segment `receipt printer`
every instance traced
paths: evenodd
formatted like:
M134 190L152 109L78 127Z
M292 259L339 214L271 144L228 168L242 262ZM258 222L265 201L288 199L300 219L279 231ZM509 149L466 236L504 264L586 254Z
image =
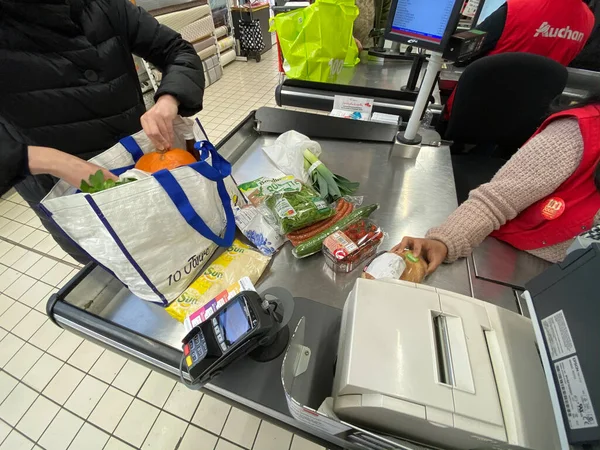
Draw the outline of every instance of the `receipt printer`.
M344 306L333 395L335 412L341 420L377 431L449 449L521 449L552 450L560 447L550 396L530 319L488 303L432 287L405 282L358 279Z

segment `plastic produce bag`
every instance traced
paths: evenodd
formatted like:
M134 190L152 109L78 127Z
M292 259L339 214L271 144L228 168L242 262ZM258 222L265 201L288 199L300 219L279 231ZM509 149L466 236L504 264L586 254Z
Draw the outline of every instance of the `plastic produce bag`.
M269 256L273 255L285 242L285 237L279 234L275 228L277 223L273 221L272 216L264 216L257 208L252 205L248 205L243 207L234 206L234 213L236 224L240 230L262 254Z
M205 269L203 273L174 301L166 309L169 315L181 322L189 315L212 300L217 295L239 280L247 276L255 286L270 261L270 257L265 256L236 239L230 247Z
M327 219L335 214L335 210L328 205L312 188L302 184L296 180L298 188L292 192L282 192L274 194L267 198L265 203L277 221L279 227L278 231L282 234L286 234L313 224L320 221Z
M286 175L290 175L304 183L309 182L309 175L304 166L304 158L303 153L307 148L315 157L319 157L322 151L319 143L311 140L306 136L293 130L289 130L278 137L273 145L264 147L263 150L274 164Z
M274 16L270 21L271 25L270 31L276 31L281 49L285 59L284 68L287 76L291 78L320 82L332 82L336 80L344 65L354 66L359 62L358 55L358 49L352 35L354 21L359 13L354 0L316 0L316 2L306 7Z

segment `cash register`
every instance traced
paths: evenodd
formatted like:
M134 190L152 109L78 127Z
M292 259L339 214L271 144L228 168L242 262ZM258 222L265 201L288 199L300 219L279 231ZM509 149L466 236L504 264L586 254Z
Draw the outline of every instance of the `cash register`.
M341 420L357 426L443 448L456 449L524 449L540 450L568 449L569 445L598 444L600 435L597 418L600 406L600 364L598 360L600 306L593 274L600 273L600 243L569 254L564 262L553 266L530 282L525 293L532 319L483 301L428 286L392 280L388 281L359 279L349 295L343 311L333 394L333 410Z

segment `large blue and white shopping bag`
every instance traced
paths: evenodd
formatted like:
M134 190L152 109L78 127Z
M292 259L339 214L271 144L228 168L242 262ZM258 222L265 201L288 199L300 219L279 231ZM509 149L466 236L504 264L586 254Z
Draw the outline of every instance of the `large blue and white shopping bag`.
M180 295L198 275L218 246L228 247L232 244L235 232L235 223L229 194L239 195L231 177L231 165L216 150L208 140L199 123L195 124L190 119L180 119L175 125L175 148L186 148L186 140L196 140L195 147L200 153L200 161L172 170L163 170L129 183L91 194L80 192L61 180L43 200L40 205L56 224L78 245L103 267L110 271L135 294L142 299L166 305ZM142 130L122 141L90 161L119 174L130 169L142 155L156 149Z

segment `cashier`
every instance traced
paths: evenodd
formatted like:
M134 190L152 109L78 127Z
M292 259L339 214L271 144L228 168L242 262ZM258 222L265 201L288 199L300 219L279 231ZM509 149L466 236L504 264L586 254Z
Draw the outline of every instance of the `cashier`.
M443 262L450 263L461 257L465 257L489 235L551 262L561 262L574 238L593 229L600 231L600 90L596 95L574 107L554 114L547 119L531 139L502 167L489 183L484 184L471 192L467 201L462 204L440 226L430 229L424 238L405 237L392 251L399 252L406 248L412 249L414 254L423 256L428 261L428 273L432 272Z
M36 211L46 227L65 250L80 261L85 259L35 207L60 177L75 186L100 169L86 160L109 148L122 138L143 129L158 149L167 149L173 141L173 121L177 114L188 116L201 111L204 86L204 77L201 61L190 44L174 31L159 24L149 13L125 0L0 0L0 194L13 186ZM132 53L144 58L162 71L163 80L155 96L156 104L146 112Z

